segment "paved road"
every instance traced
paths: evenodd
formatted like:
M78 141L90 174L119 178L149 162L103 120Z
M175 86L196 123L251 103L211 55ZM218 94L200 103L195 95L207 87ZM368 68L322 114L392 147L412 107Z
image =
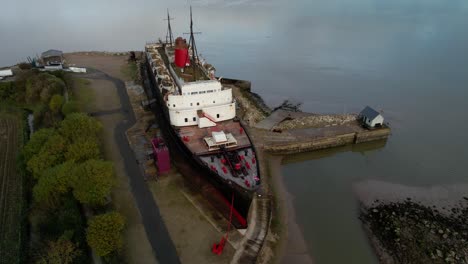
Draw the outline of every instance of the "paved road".
M158 207L145 181L140 167L136 162L136 158L129 144L125 134L126 131L135 124L136 119L127 94L124 82L119 79L110 76L94 69L90 75L80 76L92 79L103 79L113 82L116 87L122 106L121 110L125 117L125 120L117 125L115 129L115 139L118 144L120 152L123 158L126 172L130 180L131 189L141 215L144 227L151 246L158 262L164 264L180 263L177 252L162 218Z

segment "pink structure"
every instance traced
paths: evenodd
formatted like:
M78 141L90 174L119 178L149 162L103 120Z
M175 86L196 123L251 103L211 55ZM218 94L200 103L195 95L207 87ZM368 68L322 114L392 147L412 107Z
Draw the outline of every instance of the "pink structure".
M171 168L170 163L170 158L169 151L162 138L158 137L152 139L153 153L156 167L157 167L160 174L166 173L170 171Z

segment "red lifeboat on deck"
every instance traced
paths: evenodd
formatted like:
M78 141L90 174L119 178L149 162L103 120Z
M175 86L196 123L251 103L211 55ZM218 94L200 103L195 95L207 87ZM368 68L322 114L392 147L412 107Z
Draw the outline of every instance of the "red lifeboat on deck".
M186 40L181 37L177 37L175 41L175 54L174 52L175 57L174 62L177 67L183 68L190 65L190 59L188 50L188 46L186 42Z

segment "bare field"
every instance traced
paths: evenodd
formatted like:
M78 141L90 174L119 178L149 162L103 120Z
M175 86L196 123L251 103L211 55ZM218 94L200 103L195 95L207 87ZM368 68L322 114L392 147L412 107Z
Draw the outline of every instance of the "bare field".
M65 58L67 63L75 65L81 67L87 67L99 70L107 74L120 79L124 81L129 81L129 76L125 74L124 68L127 64L127 55L110 55L106 53L98 52L78 52L76 53L71 53L65 54Z
M194 207L182 193L184 191L195 200L197 194L190 193L188 189L184 187L184 180L181 174L171 172L170 175L162 177L156 182L148 182L154 197L157 202L164 220L175 244L181 261L181 263L204 263L208 264L223 263L229 263L234 254L235 250L229 243L227 243L221 256L215 255L211 252L212 243L218 243L224 234L215 229L211 223L207 221L207 217ZM215 223L222 225L221 228L227 227L227 222L222 219ZM204 198L199 197L198 200L204 200ZM204 212L209 215L211 212Z
M17 117L0 113L0 263L18 263L20 256L21 211L22 209L22 183L21 176L17 172L17 157L19 148L22 144L21 135L21 125Z

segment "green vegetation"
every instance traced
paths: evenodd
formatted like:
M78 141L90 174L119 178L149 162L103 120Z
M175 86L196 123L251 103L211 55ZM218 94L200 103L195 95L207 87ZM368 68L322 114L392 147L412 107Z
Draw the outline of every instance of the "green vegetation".
M75 78L69 82L71 87L70 91L74 91L76 93L73 93L70 101L73 105L66 106L74 110L73 112L78 112L78 110L83 111L89 111L93 107L94 101L94 91L91 89L89 80L79 78ZM66 115L68 110L67 108L66 111L61 111Z
M122 235L122 231L124 227L125 222L122 216L114 211L109 213L97 216L90 220L86 235L88 243L96 252L100 256L106 256L115 251L121 248L123 244Z
M49 103L49 108L53 113L58 114L60 111L62 107L64 99L63 100L63 96L56 94L54 95L53 95Z
M138 67L136 62L132 61L130 62L128 62L128 64L122 66L121 71L124 76L129 80L136 81L138 80Z
M65 237L62 237L55 241L49 241L48 244L47 249L44 255L40 256L36 264L68 264L73 263L74 259L80 256L81 252L74 243Z
M1 161L15 162L18 164L17 175L10 173L8 185L25 186L25 193L31 193L28 198L22 197L22 190L15 190L11 187L8 193L19 197L19 201L11 201L8 211L15 223L24 227L15 228L13 223L0 223L4 228L0 233L4 239L0 242L0 263L20 263L19 251L22 255L21 262L34 263L91 263L86 237L86 219L83 214L83 207L92 214L100 214L111 210L109 200L111 189L115 184L113 164L102 159L99 137L103 126L92 117L80 112L82 101L76 100L70 95L71 101L64 102L63 92L69 87L77 84L87 88L89 81L74 78L67 73L60 71L49 73L26 69L16 73L16 81L12 82L0 83L0 120L1 122L3 109L12 109L20 113L25 109L34 114L36 132L32 134L28 143L24 145L18 159L0 159L0 170L4 167ZM116 245L121 245L122 238L111 229L109 236L115 240ZM112 213L121 220L115 226L119 232L122 231L124 219L117 213ZM109 260L115 259L117 246L107 253ZM8 239L8 230L17 232L15 239ZM15 147L21 148L21 144L6 137ZM8 256L3 253L3 246L7 247ZM3 131L0 121L0 139ZM19 211L19 215L13 214L13 209ZM20 219L25 219L28 223L24 224ZM31 204L23 206L26 201ZM26 114L23 118L26 125ZM5 150L3 142L1 150ZM21 244L17 238L21 238Z
M76 175L72 184L73 193L77 200L84 204L95 205L104 205L106 202L106 197L110 195L111 189L115 184L114 170L113 169L112 163L99 160L89 160L76 167Z
M75 101L74 100L70 100L70 101L64 103L62 107L62 114L66 116L70 114L79 112L80 110L79 104Z

